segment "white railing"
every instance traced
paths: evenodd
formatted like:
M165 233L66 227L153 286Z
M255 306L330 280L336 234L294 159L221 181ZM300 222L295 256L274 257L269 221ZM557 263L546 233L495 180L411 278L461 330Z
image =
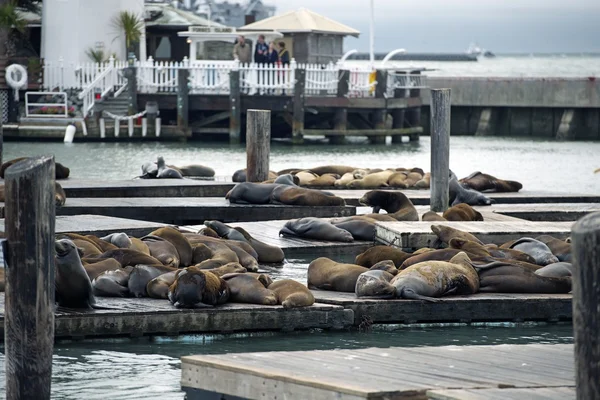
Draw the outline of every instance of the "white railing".
M428 88L427 83L426 76L419 74L411 74L388 71L387 88L386 92L389 97L393 97L395 90L400 89L410 90L411 89L424 89Z
M101 99L105 97L109 93L115 89L117 73L113 59L112 58L108 65L101 73L96 76L94 80L79 93L78 97L83 100L83 106L82 111L83 117L86 117L94 107L96 98Z
M230 70L240 70L240 65L239 61L196 61L188 64L184 59L184 63L189 69L189 85L191 94L229 94L230 90Z
M351 67L350 72L348 90L348 97L375 97L375 90L377 83L375 79L376 74L375 69L359 67Z
M293 93L295 82L295 71L297 64L293 59L288 65L268 64L261 64L251 63L239 65L240 77L240 89L242 93L251 95L256 94L284 94L289 95Z
M67 118L69 117L69 111L67 96L66 92L25 92L25 109L26 117Z
M298 68L306 70L305 75L306 79L305 90L306 95L311 96L336 96L338 87L339 77L339 66L332 63L326 65L312 64L298 64Z
M146 61L140 61L136 62L138 91L142 93L173 92L177 92L178 82L178 70L182 67L182 63L178 62L155 62L151 57Z

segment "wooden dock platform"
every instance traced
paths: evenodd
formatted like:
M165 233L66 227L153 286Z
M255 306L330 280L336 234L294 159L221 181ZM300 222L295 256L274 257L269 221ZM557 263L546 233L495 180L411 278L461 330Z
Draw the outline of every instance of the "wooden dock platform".
M487 212L487 216L491 213L518 218L530 221L575 221L589 213L600 211L600 203L556 203L552 204L546 203L533 203L529 204L495 204L489 207L483 206L474 208L481 212Z
M225 222L254 221L278 219L291 219L311 216L316 217L338 217L356 215L356 206L322 206L314 207L266 204L268 205L249 205L231 204L224 198L175 198L149 197L147 198L78 198L68 199L65 205L56 209L56 215L71 215L90 214L152 221L178 225L202 223L206 220L217 219ZM4 204L0 202L0 209L3 216Z
M524 388L512 389L508 388L502 389L469 389L432 390L427 392L427 398L431 400L498 400L515 399L538 400L576 400L576 387L572 387L532 388Z
M485 243L500 244L523 237L534 237L545 234L554 236L563 239L570 235L572 222L533 222L522 220L513 221L469 222L421 222L377 222L376 227L376 241L385 244L392 245L403 248L415 248L430 247L438 237L431 230L431 225L447 225L473 234Z
M365 320L374 323L405 323L464 322L527 321L572 321L572 294L525 294L479 293L468 296L448 296L440 298L437 303L399 299L379 299L357 298L355 294L320 290L312 290L317 302L325 304L338 305L354 312L354 324L358 325Z
M531 344L523 345L365 348L348 350L285 351L192 356L182 357L182 386L189 400L220 398L208 396L220 395L231 396L224 399L280 399L291 398L321 400L329 399L352 400L366 399L427 400L429 391L451 389L471 390L476 389L491 389L504 390L545 388L551 391L563 392L566 388L573 388L575 384L574 350L572 344L556 344L552 345ZM507 392L503 399L513 398Z

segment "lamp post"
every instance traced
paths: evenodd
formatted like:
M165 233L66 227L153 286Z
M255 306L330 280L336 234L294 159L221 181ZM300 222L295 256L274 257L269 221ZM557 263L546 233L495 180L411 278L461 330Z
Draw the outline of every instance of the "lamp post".
M375 40L374 35L374 0L370 0L370 63L372 67L374 64L374 44Z

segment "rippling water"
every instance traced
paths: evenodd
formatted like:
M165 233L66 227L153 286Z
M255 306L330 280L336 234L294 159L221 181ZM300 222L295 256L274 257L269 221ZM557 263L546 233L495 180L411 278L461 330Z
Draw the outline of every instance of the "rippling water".
M235 335L201 335L176 338L160 337L155 338L96 340L81 342L62 342L56 344L53 365L52 398L58 400L101 399L121 400L138 399L184 399L180 387L180 357L185 355L269 351L347 349L371 347L516 344L539 343L573 343L571 324L507 324L474 325L418 326L384 325L374 326L371 332L326 332L317 330L308 332L239 334ZM4 355L0 353L0 393L4 393Z
M460 178L478 170L506 179L517 180L524 184L524 190L544 190L560 192L600 193L600 175L592 172L600 166L600 142L558 142L553 140L457 136L451 138L450 166ZM4 144L4 160L16 157L55 153L56 160L70 167L72 178L104 180L130 179L140 174L140 168L143 163L162 155L169 164L180 165L194 163L206 165L215 169L217 176L230 178L234 171L246 167L245 146L192 141L185 143L136 142L132 143L76 143L69 145L61 143L23 142L8 142ZM340 146L324 144L308 144L301 146L273 143L271 149L270 169L277 170L293 167L307 168L329 164L338 164L376 168L417 166L430 171L430 137L422 137L419 143L406 143L399 145L370 145L366 141Z

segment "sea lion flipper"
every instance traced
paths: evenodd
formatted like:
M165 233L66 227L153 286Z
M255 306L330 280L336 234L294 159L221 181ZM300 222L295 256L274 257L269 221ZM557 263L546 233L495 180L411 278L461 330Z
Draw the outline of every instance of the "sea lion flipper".
M432 297L420 295L409 288L404 288L401 293L399 297L407 299L420 300L421 300L429 302L439 302L439 299L437 299Z

